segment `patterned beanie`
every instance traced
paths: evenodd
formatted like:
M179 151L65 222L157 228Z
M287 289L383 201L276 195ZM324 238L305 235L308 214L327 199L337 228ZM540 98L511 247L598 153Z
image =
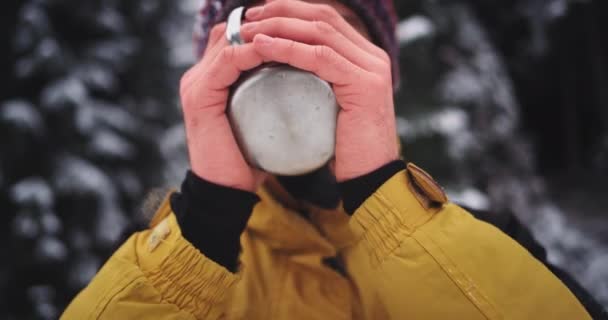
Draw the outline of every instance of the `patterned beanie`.
M390 56L392 65L393 85L397 89L399 81L398 54L399 49L395 33L395 27L397 22L397 18L392 0L338 0L346 5L352 10L362 19L368 30L374 43L384 49ZM229 13L235 8L241 6L246 6L257 1L249 0L203 0L203 2L196 19L193 36L196 47L196 54L199 59L202 55L206 46L210 30L214 25L226 20Z

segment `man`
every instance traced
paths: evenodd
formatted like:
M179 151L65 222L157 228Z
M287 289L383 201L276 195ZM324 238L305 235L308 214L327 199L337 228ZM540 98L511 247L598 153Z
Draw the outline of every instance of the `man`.
M396 78L395 63L394 17L391 1L306 1L269 0L248 9L240 32L246 44L231 47L224 37L225 23L213 26L202 59L183 76L180 89L192 171L188 173L180 192L167 197L150 223L150 229L132 234L62 315L67 319L101 318L106 319L155 318L164 319L562 319L590 319L589 314L568 288L531 254L495 227L480 221L447 200L441 188L423 170L399 160L392 96ZM272 60L312 72L331 84L340 107L336 135L336 151L330 175L320 171L300 178L270 177L248 165L239 149L225 113L230 87L242 73ZM201 12L213 24L222 20L238 1L214 1Z

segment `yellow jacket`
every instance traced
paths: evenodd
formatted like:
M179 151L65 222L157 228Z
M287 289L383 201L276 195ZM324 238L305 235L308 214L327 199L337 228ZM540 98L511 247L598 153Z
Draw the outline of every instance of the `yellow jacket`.
M166 199L156 214L148 230L133 234L103 267L89 285L72 302L62 315L64 319L394 319L591 319L584 308L564 284L516 242L494 227L476 219L463 209L443 199L428 176L409 167L388 180L349 217L342 211L314 210L308 220L282 206L265 190L260 191L261 202L257 204L242 237L241 271L235 275L204 256L182 236L177 221ZM322 262L327 257L337 257L345 267L344 276Z

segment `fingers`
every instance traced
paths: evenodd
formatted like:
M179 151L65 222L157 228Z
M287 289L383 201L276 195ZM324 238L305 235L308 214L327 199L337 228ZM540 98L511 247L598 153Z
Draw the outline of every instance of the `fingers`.
M255 22L247 23L241 27L241 35L246 42L251 42L256 34L264 34L268 36L294 40L295 41L312 45L322 45L330 47L340 55L344 57L353 63L367 70L371 70L383 63L383 61L361 49L332 26L325 22L321 21L308 21L299 19L280 17L274 17Z
M206 47L205 52L203 55L203 59L208 58L215 57L220 49L228 44L225 35L226 27L226 23L221 23L214 26L211 30L209 35L209 39Z
M220 91L226 89L236 81L242 72L252 69L267 61L264 57L259 54L252 43L236 46L232 46L226 43L215 48L217 52L215 56L198 63L191 68L182 76L180 88L180 95L183 97L187 96L187 93L193 90L199 91L204 90ZM199 88L200 84L204 84L205 88Z
M228 43L223 35L225 34L226 27L226 23L221 23L216 25L211 29L208 41L203 58L186 71L181 80L182 86L181 84L182 89L187 89L191 84L193 78L205 72L209 61L213 61L217 55L219 51L228 45Z
M217 43L219 39L225 37L226 27L227 24L224 22L222 23L216 24L211 30L209 35L208 46L207 44L208 47L212 46Z
M235 46L228 45L222 48L213 61L204 71L206 77L209 82L209 89L222 90L227 88L235 82L243 71L247 71L256 67L267 61L256 49L252 43Z
M386 52L369 41L349 24L335 9L328 5L322 4L314 4L303 1L297 1L275 0L265 5L251 8L245 14L248 21L258 21L274 17L285 17L311 21L322 21L330 25L360 48L375 56L384 60L388 57Z
M259 34L254 37L253 45L262 59L284 63L300 69L314 73L321 78L336 85L346 85L352 83L354 78L358 78L363 76L368 72L354 64L334 51L332 48L324 45L311 45L281 38L275 38L267 36L263 34Z

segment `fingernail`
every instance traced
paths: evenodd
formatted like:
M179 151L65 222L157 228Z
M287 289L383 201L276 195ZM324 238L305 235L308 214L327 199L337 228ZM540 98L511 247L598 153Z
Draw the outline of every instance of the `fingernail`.
M248 19L254 19L260 17L264 7L262 6L257 6L259 7L255 7L247 9L245 16Z
M255 36L254 41L262 45L268 46L268 45L272 44L273 40L274 40L273 38L263 34L259 34Z

